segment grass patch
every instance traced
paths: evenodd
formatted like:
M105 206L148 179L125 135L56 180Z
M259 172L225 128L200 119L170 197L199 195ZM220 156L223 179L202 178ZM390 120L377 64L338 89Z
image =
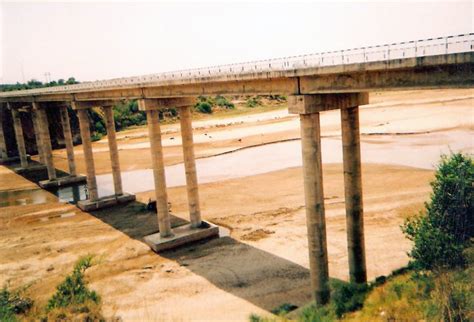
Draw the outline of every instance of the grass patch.
M82 305L87 302L91 302L96 304L100 304L100 296L94 291L89 290L86 285L84 274L86 270L92 266L93 256L89 255L82 258L76 263L72 274L68 275L62 283L57 288L56 292L48 302L46 309L50 311L56 308L64 308L70 306Z
M284 315L298 308L298 306L288 303L284 303L271 311L271 313L275 314L276 315Z
M33 305L33 301L29 298L23 295L24 290L19 290L13 291L9 290L7 286L4 286L0 293L0 321L17 321L17 315L21 315L26 314L30 310Z
M88 289L85 273L93 264L94 256L88 255L79 259L74 266L72 273L66 276L63 282L58 285L55 292L49 300L45 307L35 306L33 300L23 295L26 288L18 291L11 291L5 286L0 292L0 321L16 321L20 320L35 321L106 321L101 312L100 297L95 291Z
M55 293L49 300L45 309L46 313L46 320L67 320L72 318L87 321L103 321L104 319L101 314L100 297L95 291L91 290L87 287L87 282L85 276L86 270L92 267L94 257L90 254L79 259L75 265L72 273L67 276L62 283L58 285Z

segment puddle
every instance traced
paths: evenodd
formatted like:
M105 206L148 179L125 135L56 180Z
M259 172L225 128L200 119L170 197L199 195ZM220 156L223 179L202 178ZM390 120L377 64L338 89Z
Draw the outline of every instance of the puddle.
M32 189L12 191L0 191L0 207L4 207L21 205L38 204L57 201L57 198L46 191L39 189Z
M81 185L79 186L72 186L60 187L59 189L49 190L44 190L39 188L35 189L31 189L14 191L0 191L0 207L5 207L18 205L41 204L52 202L65 202L75 204L80 200L86 200L86 185Z
M86 194L87 189L85 184L81 184L83 185L77 185L61 187L56 189L51 189L50 192L56 196L57 196L60 202L65 202L73 204L76 204L78 201L87 199Z
M408 166L426 169L434 169L439 159L440 154L462 151L469 153L474 153L473 131L451 131L445 132L400 136L388 135L373 137L364 136L365 142L361 142L362 163L379 163ZM240 150L236 152L208 158L196 160L199 183L207 183L242 177L250 176L288 168L301 166L301 142L297 140L286 142L276 143ZM153 173L151 169L144 169L122 172L122 179L124 190L130 193L149 191L154 189ZM342 163L342 147L340 139L332 138L323 138L322 143L322 155L323 163ZM168 187L172 187L185 185L185 173L183 163L166 167L166 179ZM97 176L100 197L113 193L113 182L111 174Z

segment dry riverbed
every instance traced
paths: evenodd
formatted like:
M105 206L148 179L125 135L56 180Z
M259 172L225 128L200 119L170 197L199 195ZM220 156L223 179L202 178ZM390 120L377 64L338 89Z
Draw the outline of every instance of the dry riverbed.
M52 194L42 192L47 196L42 204L14 204L0 208L0 284L8 283L13 287L29 285L28 293L39 303L45 303L55 287L72 268L73 262L83 255L95 253L99 263L88 272L89 285L101 294L105 316L121 316L125 321L210 320L246 320L251 313L265 314L285 302L302 306L310 300L308 263L302 175L300 166L249 176L200 184L201 206L204 218L229 229L229 236L158 255L141 242L141 237L157 230L156 215L144 209L144 202L153 197L153 191L138 193L136 203L92 213L85 213L70 205L58 202ZM395 165L364 163L363 180L368 273L371 279L406 264L409 244L398 228L404 218L419 211L429 196L433 170ZM363 108L361 114L363 142L383 147L413 137L420 148L418 158L427 142L440 139L435 134L461 130L473 134L473 90L442 91L372 94L373 105ZM196 156L202 157L259 144L299 138L298 118L277 110L263 115L256 114L251 117L239 116L233 119L203 120L196 122ZM331 277L344 279L348 278L342 167L340 163L325 163L324 180L330 272ZM150 168L146 127L119 133L120 154L123 171ZM163 126L166 164L170 165L182 161L178 127L172 124ZM183 186L168 190L174 226L187 220L186 194ZM0 193L12 190L28 191L37 187L4 167L0 167ZM336 111L322 114L323 136L339 137L339 115ZM101 174L110 172L105 141L94 142L96 166ZM65 170L64 151L55 152L56 166ZM76 147L79 171L84 171L80 146ZM472 135L467 150L472 153ZM426 133L421 139L412 133Z

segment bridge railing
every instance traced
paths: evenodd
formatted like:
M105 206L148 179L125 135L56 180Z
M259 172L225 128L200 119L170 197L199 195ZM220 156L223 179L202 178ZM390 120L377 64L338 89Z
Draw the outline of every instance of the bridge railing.
M48 93L97 89L102 89L114 87L127 87L135 85L145 85L158 84L164 81L173 80L189 81L218 76L225 76L231 78L244 74L259 73L341 65L357 63L364 63L418 57L457 53L474 51L474 33L460 35L372 46L336 51L264 60L208 67L166 72L162 73L92 82L85 82L80 84L37 89L22 91L0 93L0 96L11 96L27 94Z

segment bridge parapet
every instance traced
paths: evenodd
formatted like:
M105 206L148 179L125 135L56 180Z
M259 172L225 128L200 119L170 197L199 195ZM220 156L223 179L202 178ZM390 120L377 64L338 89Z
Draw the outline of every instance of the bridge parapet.
M30 96L52 94L64 94L132 88L144 88L158 86L201 83L213 81L223 82L250 79L259 79L298 76L310 74L314 74L317 68L317 74L334 73L352 70L344 66L353 65L355 69L360 69L366 65L371 69L381 67L370 63L381 62L383 67L405 67L395 62L412 58L412 62L417 62L416 58L435 56L443 56L470 52L474 52L474 33L451 36L426 39L334 51L264 60L174 71L131 77L117 78L92 82L88 82L72 85L0 93L0 98L9 97ZM139 96L134 93L130 96Z

